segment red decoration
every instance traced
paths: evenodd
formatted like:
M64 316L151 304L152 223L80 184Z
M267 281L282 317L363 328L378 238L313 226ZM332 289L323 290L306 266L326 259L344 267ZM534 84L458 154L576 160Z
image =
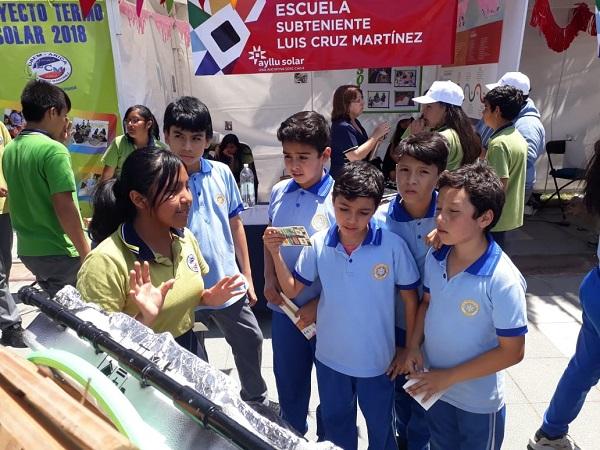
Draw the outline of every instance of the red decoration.
M82 13L83 17L86 18L89 14L96 0L79 0L80 6Z
M597 34L596 29L596 23L594 14L585 3L578 3L572 11L570 23L564 28L557 24L550 7L549 0L536 0L532 13L530 24L533 27L539 27L545 38L550 49L559 52L566 50L580 31L586 32L594 36Z
M143 4L144 0L136 0L136 12L138 17L140 17L143 8Z

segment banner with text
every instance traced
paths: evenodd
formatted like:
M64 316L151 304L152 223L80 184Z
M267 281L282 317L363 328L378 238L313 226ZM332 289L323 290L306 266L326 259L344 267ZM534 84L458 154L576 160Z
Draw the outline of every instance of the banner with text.
M422 0L418 1L378 0L287 1L280 0L188 0L188 9L191 28L191 41L195 75L236 74L330 70L355 68L358 62L364 68L446 64L452 63L456 33L457 0Z
M71 99L72 109L69 116L73 122L73 133L68 146L72 156L72 162L78 187L78 194L83 215L89 214L89 196L102 171L100 158L109 143L116 135L119 124L113 60L105 2L96 2L88 17L84 20L78 2L56 1L50 2L9 2L0 0L0 60L6 64L0 85L0 109L4 114L4 123L15 136L25 124L21 115L20 94L28 80L36 78L55 84L65 90Z

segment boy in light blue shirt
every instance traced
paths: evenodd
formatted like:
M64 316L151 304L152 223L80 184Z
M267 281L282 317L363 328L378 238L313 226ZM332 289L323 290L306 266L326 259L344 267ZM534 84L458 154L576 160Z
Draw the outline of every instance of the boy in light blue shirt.
M426 401L433 393L444 392L440 399L426 413L431 435L430 444L432 450L453 449L500 449L503 441L505 420L503 369L518 363L523 358L527 323L525 296L526 284L520 273L488 232L500 218L505 196L500 180L491 167L481 160L452 172L444 172L439 179L440 190L436 212L437 234L443 245L439 250L428 252L425 263L424 296L420 306L415 333L410 337L406 369L417 383L408 389L410 395L424 394ZM429 372L420 371L427 366Z
M425 259L429 246L426 242L426 237L435 227L435 211L438 192L435 190L440 173L444 171L447 163L448 153L447 141L438 132L421 132L402 140L394 150L397 162L396 171L396 179L398 194L388 205L382 205L375 214L384 229L388 229L404 239L417 263L421 278L423 280ZM407 380L401 376L396 379L395 390L394 424L399 446L411 450L428 450L429 433L425 417L425 410L404 391L403 386ZM406 322L403 308L396 307L396 346L404 349L406 345Z
M223 333L232 350L242 387L241 396L243 400L267 403L267 386L261 374L262 346L263 336L251 307L256 303L245 232L239 214L244 209L234 176L225 164L215 161L208 161L202 157L212 138L212 121L207 107L195 97L181 97L167 106L164 116L164 137L172 152L178 155L185 162L189 175L188 186L192 194L192 206L188 220L188 227L194 234L200 245L204 257L210 268L209 273L204 277L205 287L210 288L225 276L233 276L242 273L247 281L247 294L233 298L218 308L202 307L196 313L196 319L208 324L212 320ZM201 354L202 359L207 359L207 354Z
M331 196L334 180L323 167L331 154L329 127L324 117L316 112L303 111L293 115L281 123L277 135L282 144L286 170L293 178L278 183L273 187L269 205L270 227L304 226L310 236L321 230L329 228L335 221ZM272 311L272 330L273 366L282 417L302 435L307 431L307 418L311 389L311 374L313 365L316 339L307 340L294 323L284 313L278 305L282 303L281 292L270 253L265 249L265 296ZM318 301L321 290L320 282L316 282L302 291L292 300L299 308L297 315L300 319L300 327L315 322ZM293 270L303 247L297 246L281 247L281 254L289 270ZM321 432L318 422L317 433Z
M332 192L336 224L311 236L311 245L303 248L292 276L280 252L283 236L274 228L267 228L264 236L265 246L271 254L278 280L283 292L290 297L295 297L306 287L320 280L322 289L317 311L317 324L316 363L324 437L342 448L351 450L357 448L356 409L358 400L367 424L370 448L391 450L396 448L391 421L394 389L393 381L403 368L405 354L396 352L394 330L394 313L398 288L407 311L415 312L417 305L416 289L420 282L418 270L406 243L396 235L378 227L372 217L383 196L384 183L382 173L368 162L357 161L346 164L339 175Z

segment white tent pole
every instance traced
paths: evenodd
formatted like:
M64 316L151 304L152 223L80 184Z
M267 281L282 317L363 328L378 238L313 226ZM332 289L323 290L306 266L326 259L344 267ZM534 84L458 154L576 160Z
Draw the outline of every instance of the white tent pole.
M127 108L123 103L122 96L119 94L124 91L124 72L121 65L121 59L119 41L121 34L121 18L118 6L118 0L106 0L105 2L107 14L113 59L113 63L119 112L122 118Z

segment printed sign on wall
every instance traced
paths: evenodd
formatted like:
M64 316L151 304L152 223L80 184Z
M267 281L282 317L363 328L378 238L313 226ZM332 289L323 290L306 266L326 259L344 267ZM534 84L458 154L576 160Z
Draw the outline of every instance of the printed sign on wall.
M394 0L319 0L313 1L269 0L188 0L188 7L195 75L200 75L314 71L355 68L359 60L363 67L397 66L402 64L419 65L447 64L452 62L456 27L457 0L424 0L409 2Z

